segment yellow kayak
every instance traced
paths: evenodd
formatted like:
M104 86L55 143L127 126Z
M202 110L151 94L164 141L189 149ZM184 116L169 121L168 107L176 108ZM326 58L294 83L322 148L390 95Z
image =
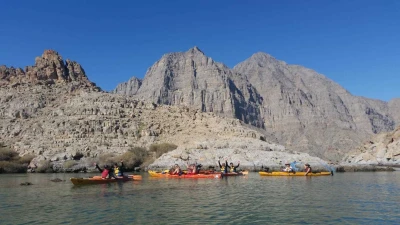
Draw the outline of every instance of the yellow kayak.
M120 178L114 179L115 178L107 179L102 179L101 176L95 176L91 178L70 178L71 182L75 185L97 184L101 184L118 182L133 181L138 180L142 180L142 176L140 175L129 175Z
M260 176L305 176L305 173L307 172L282 172L276 171L278 172L259 172ZM307 176L327 176L332 175L331 172L310 172L312 173L308 173Z

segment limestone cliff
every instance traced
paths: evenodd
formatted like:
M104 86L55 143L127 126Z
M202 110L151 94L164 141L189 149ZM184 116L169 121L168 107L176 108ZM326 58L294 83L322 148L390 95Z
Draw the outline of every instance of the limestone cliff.
M391 132L378 134L371 138L370 140L359 146L345 156L343 160L344 164L357 165L363 164L372 165L387 165L391 166L395 165L400 166L400 126L396 130Z
M0 86L21 84L25 83L36 84L45 84L64 83L73 82L88 87L92 87L96 89L99 89L94 83L90 82L80 64L74 61L68 59L64 62L61 56L54 50L45 50L41 57L36 57L35 61L35 65L25 67L25 69L9 67L9 68L4 65L0 66Z
M269 160L278 165L285 159L307 160L316 158L307 155L286 151L285 147L266 141L266 137L260 132L245 124L241 120L230 117L225 117L193 107L182 105L174 106L160 105L147 101L139 100L135 97L99 92L87 78L79 64L75 63L62 64L61 56L52 51L45 53L42 58L38 58L36 64L24 72L22 70L5 68L2 72L2 85L0 89L0 140L9 145L21 155L32 154L37 156L31 164L37 166L46 161L54 162L53 169L61 171L65 160L74 160L79 170L90 166L101 155L112 153L120 154L136 146L146 147L153 143L171 143L176 144L183 155L189 155L200 162L202 157L198 155L198 150L213 150L203 152L208 159L218 159L221 154L228 156L238 155L243 149L247 149L248 153L242 152L249 165L253 165L253 161L262 156L263 151L268 151ZM216 80L233 83L234 78L228 78L226 74L226 80L218 79ZM174 157L175 153L164 156ZM33 74L26 71L37 71Z
M252 85L248 82L246 77L232 71L224 65L206 56L199 48L195 47L186 52L172 53L165 55L150 68L148 70L136 94L137 97L154 102L158 104L175 105L183 105L197 108L204 112L213 112L219 115L227 116L238 118L246 123L259 127L263 127L261 108L261 100L259 94ZM122 85L113 92L122 94L133 93L129 89L135 90L137 86ZM120 88L124 86L127 88Z
M296 149L314 154L323 157L337 160L344 153L356 146L371 134L393 130L395 122L390 115L388 106L386 102L353 96L338 84L312 70L296 65L289 65L284 62L280 61L265 53L256 53L248 59L235 66L233 70L246 76L259 92L263 99L265 127L273 131L281 144Z
M129 96L135 95L139 89L142 83L142 80L135 77L132 77L130 80L124 83L122 83L118 84L116 88L112 91L112 93L123 94Z
M135 82L131 85L127 83L119 85L115 92L123 94L132 95L161 104L174 105L185 105L194 107L206 112L213 112L238 119L264 129L263 133L290 149L306 152L331 160L338 161L342 158L344 154L367 139L370 135L393 130L400 119L399 109L400 105L399 101L394 100L389 103L377 100L354 96L335 82L312 70L296 65L290 65L264 53L257 53L241 63L230 69L206 56L195 46L187 52L166 54L148 70L141 85Z

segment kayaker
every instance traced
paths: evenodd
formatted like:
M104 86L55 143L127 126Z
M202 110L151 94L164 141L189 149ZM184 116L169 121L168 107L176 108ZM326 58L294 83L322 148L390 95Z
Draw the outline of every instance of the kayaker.
M113 178L117 179L117 178L112 171L112 170L108 165L104 165L104 169L102 169L97 165L99 164L95 163L96 168L101 172L101 177L104 179L108 179L113 177Z
M178 164L175 164L174 169L175 170L171 173L174 175L180 175L178 176L182 175L182 171Z
M220 168L221 173L228 173L228 172L227 168L228 170L227 164L228 164L226 159L225 163L222 163L222 166L219 159L218 162L218 164Z
M124 165L122 159L121 162L121 166L117 166L119 165L116 163L114 165L114 174L119 177L122 177L123 175L123 171Z
M284 167L283 171L288 172L293 172L294 171L290 164L291 163L286 163L285 165L285 169Z
M230 163L229 168L231 173L235 173L238 171L236 169L239 167L240 163L240 162L239 160L237 166L234 166L232 162Z
M191 165L187 164L188 171L188 174L198 174L198 169L197 162L193 163L195 164L189 164Z
M306 171L305 176L307 176L307 174L312 172L312 167L311 169L310 164L306 163L305 166L305 173Z

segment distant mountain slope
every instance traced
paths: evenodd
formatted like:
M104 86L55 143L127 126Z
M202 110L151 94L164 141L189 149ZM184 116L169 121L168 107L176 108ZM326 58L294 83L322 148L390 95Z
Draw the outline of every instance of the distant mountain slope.
M332 158L338 152L345 152L354 147L371 134L392 130L395 124L393 119L390 115L388 106L386 102L354 96L336 83L310 69L295 65L289 65L284 62L280 61L265 53L256 53L248 59L234 67L233 71L246 75L250 82L259 92L263 99L265 124L267 129L273 130L278 138L280 143L289 146L321 156Z
M198 108L205 112L215 112L240 119L245 122L265 129L266 134L275 136L278 142L291 149L307 152L318 156L337 161L348 151L358 145L372 134L394 130L395 124L400 122L399 101L394 101L389 104L385 102L352 95L338 84L312 70L296 65L290 65L264 53L256 53L248 59L231 69L220 63L213 61L196 47L184 53L174 53L166 54L147 71L142 84L137 91L136 96L162 104L175 105L186 105ZM124 94L129 93L128 89L137 89L126 84L113 92Z

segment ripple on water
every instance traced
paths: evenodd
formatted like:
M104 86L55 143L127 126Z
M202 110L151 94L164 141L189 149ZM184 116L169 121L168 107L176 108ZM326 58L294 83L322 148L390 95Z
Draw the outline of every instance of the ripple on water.
M0 175L0 195L2 202L0 206L1 211L0 224L154 224L272 224L294 223L315 224L358 224L362 223L379 224L396 224L400 219L400 210L398 206L400 185L400 173L358 173L338 174L332 177L261 177L254 173L247 177L232 177L221 179L188 180L182 179L148 179L144 173L144 181L76 187L69 182L54 183L48 180L56 178L67 180L77 174L30 174L22 176ZM33 186L19 186L19 182L33 182Z

